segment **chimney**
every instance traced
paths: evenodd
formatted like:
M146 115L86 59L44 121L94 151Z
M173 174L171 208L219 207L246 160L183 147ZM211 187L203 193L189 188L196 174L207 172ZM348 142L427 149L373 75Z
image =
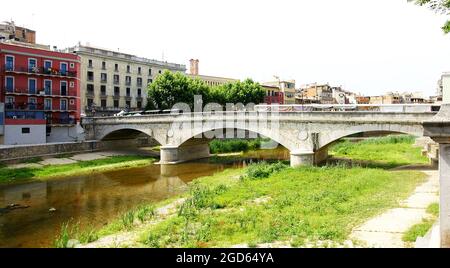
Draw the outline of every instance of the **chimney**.
M197 59L190 59L190 74L193 75L199 75L199 69L198 64L199 66L199 60Z

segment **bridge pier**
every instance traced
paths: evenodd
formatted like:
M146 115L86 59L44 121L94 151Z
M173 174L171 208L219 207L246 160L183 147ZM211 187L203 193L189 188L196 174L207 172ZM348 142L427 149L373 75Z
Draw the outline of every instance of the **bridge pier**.
M440 211L439 215L440 237L440 246L443 248L450 248L450 104L443 104L439 112L435 117L428 121L423 122L424 130L424 136L430 136L435 142L439 143L439 165L440 187Z
M181 146L165 145L160 147L160 160L159 164L176 164L192 160L195 160L210 157L209 145L208 142L199 142L195 143L191 143L185 144Z
M327 160L328 158L328 147L324 147L319 150L315 151L306 151L308 150L302 151L303 150L296 151L292 151L290 155L290 163L291 167L306 166L310 166L319 164Z

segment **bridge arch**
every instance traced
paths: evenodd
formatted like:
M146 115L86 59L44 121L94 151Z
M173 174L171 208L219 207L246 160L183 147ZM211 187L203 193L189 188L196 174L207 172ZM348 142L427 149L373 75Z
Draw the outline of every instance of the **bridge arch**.
M236 126L228 128L226 127L203 126L202 128L193 129L190 134L179 138L179 139L176 145L178 146L182 146L196 138L201 136L203 140L211 140L219 138L228 138L225 133L230 130L237 131L245 131L245 134L253 133L270 139L275 142L281 145L289 150L296 150L297 145L288 138L284 132L283 134L280 130L274 131L268 128L264 128L241 126ZM219 131L223 132L223 137L212 137L214 138L203 137L207 134L211 133ZM231 138L237 138L236 136Z
M108 130L104 132L99 135L99 140L103 141L118 140L134 139L138 137L143 134L155 140L160 144L164 144L165 140L162 139L153 133L152 129L141 128L133 127L129 127L115 126L117 127L113 127L106 129Z
M319 148L316 149L322 149L327 147L333 143L343 138L357 134L364 133L368 133L383 132L387 134L404 134L419 137L423 135L423 128L418 126L407 126L403 125L395 126L380 124L382 125L371 125L360 128L339 129L324 133L319 136Z

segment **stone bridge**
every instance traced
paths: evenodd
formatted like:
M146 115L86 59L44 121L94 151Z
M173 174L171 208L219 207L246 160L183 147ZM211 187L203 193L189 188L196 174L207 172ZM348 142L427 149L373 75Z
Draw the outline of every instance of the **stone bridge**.
M260 112L256 111L253 112L215 112L175 114L162 114L142 116L132 116L89 118L84 118L82 123L86 133L86 139L99 140L130 139L143 133L155 139L161 146L161 164L171 164L208 157L209 153L208 141L214 138L225 138L248 137L257 134L269 138L287 148L291 154L291 166L316 164L328 158L328 146L339 139L353 134L379 131L397 133L403 133L418 136L423 136L424 131L422 123L430 120L435 116L436 112L390 112L356 111Z

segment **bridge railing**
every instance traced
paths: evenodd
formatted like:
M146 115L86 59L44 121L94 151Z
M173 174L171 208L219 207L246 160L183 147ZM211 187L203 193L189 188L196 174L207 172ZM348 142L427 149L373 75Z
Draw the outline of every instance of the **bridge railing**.
M275 105L261 104L255 106L255 110L261 112L305 112L322 111L326 112L335 111L355 111L378 112L422 113L431 112L438 112L440 108L440 104L309 104L303 105L299 104L291 105Z

